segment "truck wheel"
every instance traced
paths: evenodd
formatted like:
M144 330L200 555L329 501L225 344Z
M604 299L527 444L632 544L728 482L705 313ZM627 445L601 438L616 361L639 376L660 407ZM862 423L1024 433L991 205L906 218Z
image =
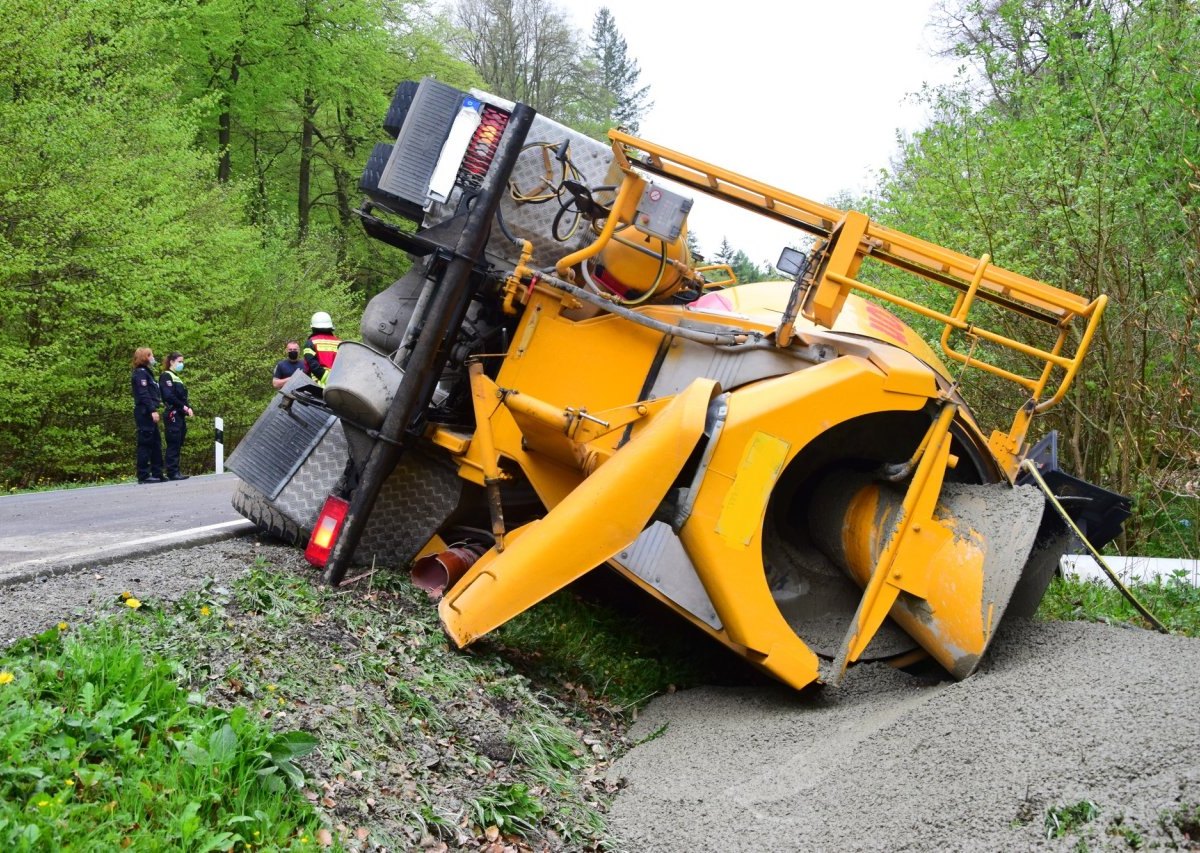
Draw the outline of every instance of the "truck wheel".
M263 493L243 481L239 480L232 496L232 507L243 516L253 522L263 531L287 544L296 544L302 541L306 535L297 525L276 509L272 505Z

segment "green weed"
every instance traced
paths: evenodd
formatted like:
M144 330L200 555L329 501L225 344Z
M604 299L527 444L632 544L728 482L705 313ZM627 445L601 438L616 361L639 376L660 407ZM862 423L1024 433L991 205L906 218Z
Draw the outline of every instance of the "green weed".
M1182 833L1185 839L1193 843L1200 841L1200 804L1195 805L1186 805L1173 810L1162 813L1160 817L1160 825L1165 829L1172 829Z
M657 608L647 615L648 603L637 598L628 612L608 604L590 600L568 588L511 620L497 632L496 642L539 677L578 684L590 695L624 709L633 709L675 686L704 682L707 674L695 654L695 645L710 642L665 609Z
M669 722L663 724L639 740L635 742L634 746L639 746L653 741L664 735L667 731L669 726Z
M527 835L546 812L541 800L531 794L527 785L515 783L506 785L491 785L470 802L469 812L474 821L482 828L496 825L501 831Z
M1039 617L1044 619L1123 622L1145 627L1150 627L1121 593L1108 582L1055 578L1050 585L1038 612ZM1129 585L1131 591L1151 613L1172 631L1189 636L1200 636L1200 587L1192 585L1186 571L1167 578L1158 578L1148 583L1137 583Z
M209 583L170 606L148 602L83 632L53 630L11 646L0 667L0 756L12 756L0 774L0 848L147 849L170 837L174 849L301 849L331 842L334 848L366 831L372 845L413 850L430 836L458 846L467 842L463 818L544 843L592 849L606 836L601 806L587 778L596 770L592 747L611 755L615 745L584 741L563 719L600 731L585 713L535 689L506 656L451 651L432 608L408 588L328 591L289 566L300 558L288 551L278 567L256 558L242 577L226 586Z
M1045 831L1047 840L1061 838L1098 817L1101 811L1091 800L1084 800L1069 806L1053 807L1047 810L1045 820Z
M312 844L320 825L317 815L295 790L304 780L295 760L315 748L315 738L300 732L274 734L243 707L226 711L197 704L181 682L181 666L160 656L146 653L126 621L143 619L130 613L76 631L55 629L7 650L0 660L0 838L5 849L89 849L154 848L170 837L184 850L243 849L265 845L286 849L302 849Z

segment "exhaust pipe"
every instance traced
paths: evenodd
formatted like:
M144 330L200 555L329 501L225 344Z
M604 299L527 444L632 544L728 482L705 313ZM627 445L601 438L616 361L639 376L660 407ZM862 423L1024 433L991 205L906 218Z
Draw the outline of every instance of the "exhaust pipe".
M454 546L438 554L429 555L416 561L411 571L411 579L416 586L424 590L435 600L439 598L462 577L469 568L489 549L486 545L474 542L465 542Z

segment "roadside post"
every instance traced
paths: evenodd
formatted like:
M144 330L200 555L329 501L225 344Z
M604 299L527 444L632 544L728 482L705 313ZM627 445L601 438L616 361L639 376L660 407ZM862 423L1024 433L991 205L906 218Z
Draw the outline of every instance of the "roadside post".
M222 417L214 417L215 437L215 473L221 475L224 471L223 421Z

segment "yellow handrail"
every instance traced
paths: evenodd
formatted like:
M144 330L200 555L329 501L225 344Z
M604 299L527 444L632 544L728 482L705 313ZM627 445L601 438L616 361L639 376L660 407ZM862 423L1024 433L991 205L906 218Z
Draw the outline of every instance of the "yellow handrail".
M849 292L855 291L888 302L944 324L941 347L951 360L975 367L1018 385L1029 394L1029 401L1018 410L1008 434L1017 443L1023 440L1029 417L1059 403L1079 372L1107 303L1107 297L1088 298L994 265L988 255L977 259L884 226L854 212L842 211L724 169L619 130L609 131L617 164L629 177L641 183L640 173L658 175L796 227L822 239L823 263L810 274L801 304L806 318L831 328ZM873 258L958 292L950 314L861 282L855 278L863 257ZM971 322L968 316L977 298L1052 326L1058 331L1054 346L1047 350L983 328ZM1024 376L955 349L949 339L955 330L1043 362L1037 377ZM1072 355L1063 352L1076 319L1086 322ZM1064 373L1050 398L1040 402L1056 367ZM839 239L856 241L852 253L839 243ZM786 341L791 331L781 327L779 338Z

